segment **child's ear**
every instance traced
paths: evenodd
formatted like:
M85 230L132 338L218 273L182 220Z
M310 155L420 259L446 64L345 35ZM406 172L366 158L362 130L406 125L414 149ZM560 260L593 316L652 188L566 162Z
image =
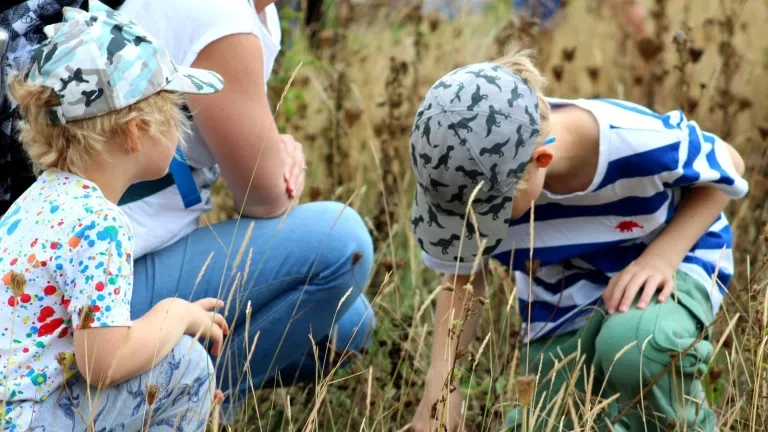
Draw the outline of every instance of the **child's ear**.
M141 133L142 127L140 119L134 118L125 123L122 127L121 134L127 150L129 154L140 152L142 147Z
M532 161L540 168L546 168L551 162L554 156L551 149L545 146L540 146L535 149L532 155Z

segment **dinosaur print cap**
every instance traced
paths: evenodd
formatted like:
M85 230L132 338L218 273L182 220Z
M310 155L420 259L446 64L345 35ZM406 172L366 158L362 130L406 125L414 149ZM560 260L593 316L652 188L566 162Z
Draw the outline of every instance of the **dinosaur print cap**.
M95 117L127 107L163 90L182 93L205 94L219 92L223 87L223 79L214 72L177 66L165 48L128 17L95 0L90 0L90 12L70 7L63 8L63 22L44 27L44 31L48 39L35 49L30 69L26 78L30 84L47 86L55 90L62 104L51 109L50 118L54 124Z
M535 92L521 77L494 63L480 63L461 67L447 74L431 87L419 106L410 140L411 161L418 183L413 204L412 227L419 246L431 257L445 261L473 262L478 253L479 239L486 240L483 256L491 255L500 245L506 235L516 187L531 158L539 132L539 108ZM482 185L471 205L479 226L474 226L473 218L467 212L471 194L482 181Z

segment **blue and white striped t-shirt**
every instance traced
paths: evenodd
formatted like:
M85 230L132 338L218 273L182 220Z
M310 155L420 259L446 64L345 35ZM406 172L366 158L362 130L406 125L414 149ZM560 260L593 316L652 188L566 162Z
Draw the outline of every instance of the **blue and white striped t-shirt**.
M538 261L538 271L530 282L526 268L530 250L530 211L511 223L506 238L493 258L515 270L518 298L523 321L531 324L525 340L532 340L581 328L593 307L602 303L602 294L610 278L630 264L670 221L681 198L681 188L698 185L716 186L731 198L741 198L747 193L748 184L735 170L725 143L714 135L703 131L694 121L687 120L681 111L658 114L642 106L628 102L608 99L568 100L548 98L553 109L566 104L576 105L591 112L599 122L600 136L598 167L592 184L583 192L567 195L553 195L543 190L534 207L533 261ZM685 257L679 269L695 278L708 288L714 313L718 311L733 273L732 234L726 216L722 213ZM468 274L473 264L441 261L424 254L425 264L438 272ZM718 283L713 282L716 266Z

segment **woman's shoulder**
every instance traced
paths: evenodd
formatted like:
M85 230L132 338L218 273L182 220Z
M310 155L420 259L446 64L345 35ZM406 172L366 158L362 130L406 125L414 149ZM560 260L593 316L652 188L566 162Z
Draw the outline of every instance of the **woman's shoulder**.
M215 20L219 17L234 19L251 10L250 2L246 0L165 0L161 1L151 0L128 0L121 6L120 11L129 15L138 22L153 17L173 27L184 28L191 26L190 19L195 23L203 23Z
M168 49L175 61L183 66L188 66L201 48L215 39L234 33L257 33L255 21L255 11L246 0L164 0L160 1L150 0L127 0L120 10L152 34Z

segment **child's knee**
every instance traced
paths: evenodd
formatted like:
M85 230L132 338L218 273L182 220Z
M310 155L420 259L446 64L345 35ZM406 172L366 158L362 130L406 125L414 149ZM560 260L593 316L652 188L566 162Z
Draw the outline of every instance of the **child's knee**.
M212 381L215 376L215 369L210 355L201 341L189 335L184 335L177 344L174 350L177 358L182 359L181 368L185 369L185 374L205 375L209 376Z
M631 309L627 312L613 315L606 319L597 338L595 347L596 351L595 360L596 364L614 388L623 388L639 390L656 377L663 374L672 361L677 361L676 370L693 377L705 373L707 364L712 354L712 345L707 341L698 338L701 326L696 318L682 306L676 305L672 299L662 304L652 303L646 310Z

